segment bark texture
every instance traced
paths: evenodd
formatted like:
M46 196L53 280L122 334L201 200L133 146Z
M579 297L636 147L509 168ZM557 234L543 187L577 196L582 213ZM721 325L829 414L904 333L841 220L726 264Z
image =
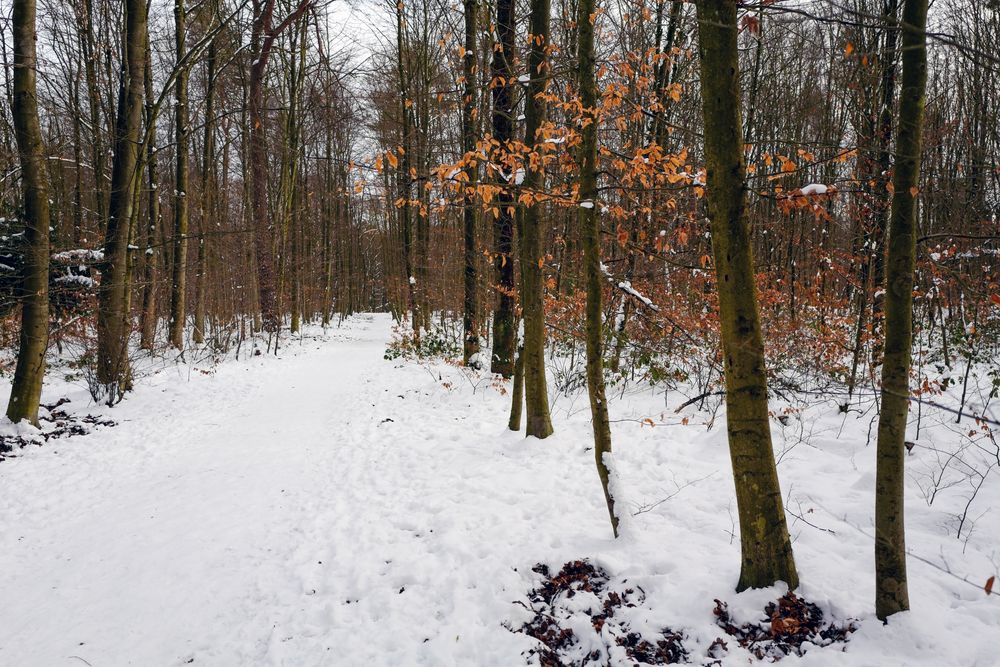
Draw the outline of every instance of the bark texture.
M905 0L903 12L901 93L889 233L884 310L885 340L882 374L881 403L877 440L875 564L876 568L876 614L881 619L909 608L904 524L905 434L909 402L909 372L911 367L913 287L916 246L917 209L927 68L926 42L927 0Z
M709 214L718 289L726 391L728 439L735 481L741 537L742 565L737 590L770 586L780 580L795 588L798 582L784 511L770 435L764 353L748 227L745 208L745 164L742 132L737 41L737 4L735 0L704 0L697 5Z
M15 0L13 4L14 57L13 62L13 122L20 163L23 198L22 220L25 237L24 267L18 292L22 311L18 354L7 414L14 424L24 419L37 426L39 403L45 368L45 355L48 343L48 276L50 209L45 159L38 113L36 77L36 6L34 0Z
M509 379L514 371L517 336L515 321L513 241L513 195L506 187L498 194L497 215L494 221L493 230L497 301L493 316L493 338L491 371ZM496 21L497 43L494 48L491 64L491 75L494 82L492 90L492 135L502 149L506 151L513 136L514 104L512 90L515 29L515 0L496 0Z
M184 346L184 330L186 321L188 236L189 230L189 213L187 193L189 176L188 167L189 134L188 87L189 74L187 65L180 65L174 85L175 129L175 175L173 257L171 291L169 343L176 349L182 350ZM175 54L178 65L183 62L186 51L186 14L183 0L174 0L175 35Z
M579 0L577 19L577 48L579 63L578 79L583 123L579 153L579 197L581 202L591 204L579 207L578 220L583 242L586 286L585 326L586 334L586 375L592 418L595 460L614 536L618 537L618 518L615 512L615 502L609 482L610 474L608 461L613 453L604 381L603 300L600 221L597 214L597 157L598 99L595 68L594 25L596 18L595 0Z
M103 400L110 404L117 402L131 387L131 375L127 349L130 326L129 314L128 249L136 183L139 177L137 167L140 145L140 127L143 110L143 100L147 17L145 0L126 0L123 60L124 75L121 80L114 143L114 153L109 211L105 234L104 255L99 292L98 325L98 363L96 380Z
M474 188L478 178L478 169L469 164L465 169L467 179L463 186L465 190L463 200L464 245L463 354L464 363L468 365L478 358L479 347L477 281L477 251L476 226L477 218L474 200ZM476 145L477 71L477 19L478 5L476 0L464 0L465 38L463 61L463 72L464 80L462 126L462 149L466 156L471 154Z
M543 293L543 272L544 258L541 207L537 202L525 207L520 217L519 247L521 280L520 297L524 330L523 352L525 397L525 419L526 435L546 439L553 431L549 410L545 369L545 331ZM527 86L525 106L525 140L529 147L541 157L542 144L540 132L546 120L547 105L543 97L549 75L547 49L549 44L550 0L531 0L529 23L530 46L527 63L530 79ZM544 190L545 179L543 161L539 159L535 170L529 165L525 167L524 187L531 192Z

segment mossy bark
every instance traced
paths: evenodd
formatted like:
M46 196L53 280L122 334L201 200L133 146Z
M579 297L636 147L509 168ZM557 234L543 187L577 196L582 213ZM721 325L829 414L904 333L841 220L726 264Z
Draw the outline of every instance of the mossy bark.
M512 194L505 186L497 197L497 213L493 225L494 261L497 299L493 317L493 339L490 371L509 379L514 371L517 338L514 295L515 283L513 256L514 245L513 241L514 225L512 212L514 204ZM491 64L491 79L498 83L492 87L492 135L503 150L508 150L514 127L514 103L512 91L515 29L514 0L496 0L496 39ZM508 186L505 181L499 185Z
M581 203L589 202L589 206L581 206L578 210L578 221L583 241L586 289L585 323L586 337L586 373L593 431L595 460L614 536L618 537L618 518L615 512L615 500L609 485L610 472L607 464L612 452L610 425L605 392L603 349L603 295L601 263L600 221L598 217L597 159L598 99L595 68L594 25L596 19L595 0L579 0L577 19L578 78L583 123L579 153L579 196Z
M177 74L174 85L175 121L175 168L173 257L171 291L169 344L180 351L184 346L184 331L186 320L187 261L189 223L189 213L187 193L189 180L188 165L189 131L188 89L189 73L187 66L182 66ZM183 0L174 0L175 35L175 53L177 63L183 62L186 52L186 13Z
M143 103L147 18L145 0L125 0L124 59L115 132L111 190L99 292L97 381L108 404L116 403L131 387L131 373L127 350L130 327L129 313L128 248L136 185Z
M741 537L742 565L737 590L770 586L780 580L795 588L798 582L770 437L764 352L748 226L745 209L745 165L740 106L741 102L737 44L737 3L733 0L705 0L697 4L709 214L718 289L726 391L728 439L735 482Z
M512 386L512 397L511 406L508 424L508 429L512 431L519 431L521 427L523 406L524 402L524 367L522 350L519 348L514 367Z
M148 140L145 144L145 165L148 181L147 225L143 237L145 241L145 260L143 265L142 300L140 322L140 348L150 351L154 346L157 323L157 299L156 280L159 267L160 256L159 241L160 213L155 140L156 135L155 126L157 114L152 79L151 52L147 33L145 43L146 54L144 68L145 118Z
M36 75L36 5L34 0L14 0L13 7L14 56L13 61L13 122L20 163L23 198L22 218L25 243L24 264L19 293L22 308L19 346L15 372L6 414L13 423L26 420L37 426L39 404L45 369L45 356L48 343L48 278L50 213L45 159L38 113Z
M549 410L545 369L545 334L542 267L544 262L541 204L537 203L525 207L520 218L519 248L521 281L520 296L524 329L523 355L526 408L526 435L544 439L553 433ZM527 62L530 79L527 86L525 109L525 141L533 151L538 152L542 146L540 131L546 120L547 104L542 97L549 76L547 50L549 42L550 0L530 0L529 33L532 37ZM544 163L539 159L536 170L527 165L523 184L526 190L536 192L545 189Z
M463 331L464 335L463 356L464 362L467 366L479 353L478 307L477 288L477 243L476 228L477 218L474 200L474 188L478 178L478 171L475 167L466 166L467 183L463 184L464 260L463 283L464 288L463 311ZM477 89L476 85L477 67L477 21L478 3L474 0L464 0L465 41L463 63L464 84L462 118L462 150L467 156L476 148L476 123Z
M913 278L916 250L917 205L927 69L926 42L927 0L906 0L903 8L902 43L902 80L889 232L884 308L885 340L882 374L881 403L877 440L875 544L876 581L876 614L881 619L909 608L904 524L905 434L908 411L912 337Z

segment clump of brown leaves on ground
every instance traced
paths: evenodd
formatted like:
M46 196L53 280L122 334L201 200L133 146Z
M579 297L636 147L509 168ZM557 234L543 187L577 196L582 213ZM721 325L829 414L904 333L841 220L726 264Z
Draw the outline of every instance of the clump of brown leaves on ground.
M59 407L70 401L66 397L54 404L43 406L48 414L43 412L39 419L39 429L11 434L0 435L0 461L17 456L16 452L28 445L40 446L53 439L90 434L96 426L112 427L117 425L115 421L104 417L87 414L83 415L68 413Z
M609 574L585 560L577 560L565 564L557 575L552 576L547 565L538 564L532 569L546 579L528 594L530 606L524 605L533 615L530 621L511 631L527 634L539 641L539 647L528 652L526 656L530 661L536 655L542 667L567 667L571 665L607 665L611 654L623 656L637 664L661 665L685 662L689 654L682 644L684 636L666 627L656 636L645 636L631 629L621 610L641 606L646 597L640 587L626 587L620 590L611 590ZM579 595L589 595L590 601L571 600ZM589 631L584 634L580 629L589 626ZM582 615L588 616L589 624L585 622Z
M738 626L733 623L726 603L716 599L714 613L719 626L758 659L776 661L792 654L802 656L810 646L827 646L837 643L846 643L848 635L856 629L852 621L840 626L834 623L824 623L823 613L818 606L799 597L790 591L775 602L770 603L763 609L767 617L758 623L748 623ZM710 654L719 658L718 652L725 649L725 642L720 638L714 642Z

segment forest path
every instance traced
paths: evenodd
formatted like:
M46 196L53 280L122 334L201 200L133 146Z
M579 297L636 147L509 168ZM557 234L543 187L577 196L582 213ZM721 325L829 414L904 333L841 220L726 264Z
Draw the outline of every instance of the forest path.
M515 593L500 594L504 569L517 579L491 542L506 540L502 518L533 482L493 448L475 449L468 440L478 428L486 437L502 434L497 423L476 422L476 409L435 420L425 368L389 364L382 359L390 324L387 317L357 318L343 330L331 330L332 341L292 342L276 359L263 356L221 366L188 382L169 369L143 381L135 395L107 413L121 424L69 441L54 441L0 465L0 577L0 664L9 665L117 665L212 664L448 664L464 653L467 664L483 662L474 643L463 651L467 623L511 645L513 655L491 657L508 665L525 641L503 630L490 609L509 604ZM488 474L505 482L504 497L475 502L486 488L477 479ZM484 582L476 560L492 559Z
M635 386L612 402L616 467L623 481L620 505L638 512L623 539L613 541L594 465L587 399L583 392L550 392L557 433L542 442L506 430L510 396L490 378L443 362L384 361L392 321L382 315L357 317L325 332L314 328L273 355L248 356L213 366L172 361L139 359L147 369L130 398L112 409L91 405L82 381L67 382L65 365L51 371L44 402L67 396L76 412L108 415L118 426L24 450L0 464L0 667L219 665L514 667L537 643L506 628L526 621L527 592L540 582L531 567L587 557L645 597L645 603L615 612L627 626L652 637L666 626L683 630L694 664L704 663L718 634L713 599L725 599L738 622L756 620L781 588L733 593L740 563L725 428L704 428L709 415L689 407L690 426L643 427L648 418L678 421L661 389ZM850 665L994 667L1000 609L979 587L917 560L911 561L914 611L885 627L871 614L873 455L864 442L868 419L845 418L834 405L821 404L786 428L773 422L789 509L811 516L809 524L789 515L803 593L836 619L862 619L848 646ZM966 544L941 528L965 505L959 494L942 494L932 508L909 485L907 545L980 582L996 571L995 520L991 512ZM586 595L566 603L574 606L579 657L617 643L595 636ZM807 653L801 664L841 666L846 657L837 648ZM731 641L725 665L746 665L751 655ZM929 427L923 439L946 446L953 432ZM979 511L1000 505L996 486L986 486ZM933 463L915 453L909 467ZM567 369L552 361L553 379Z

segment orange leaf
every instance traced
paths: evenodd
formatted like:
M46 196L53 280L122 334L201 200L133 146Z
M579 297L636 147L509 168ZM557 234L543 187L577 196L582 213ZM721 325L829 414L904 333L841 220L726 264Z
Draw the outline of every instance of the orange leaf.
M990 576L985 585L984 589L987 595L989 595L992 593L992 589L995 582L995 576Z
M991 294L990 299L994 305L1000 307L1000 295L996 294Z
M619 225L617 231L617 240L620 246L624 248L627 244L629 239L629 234L627 230L621 225Z

